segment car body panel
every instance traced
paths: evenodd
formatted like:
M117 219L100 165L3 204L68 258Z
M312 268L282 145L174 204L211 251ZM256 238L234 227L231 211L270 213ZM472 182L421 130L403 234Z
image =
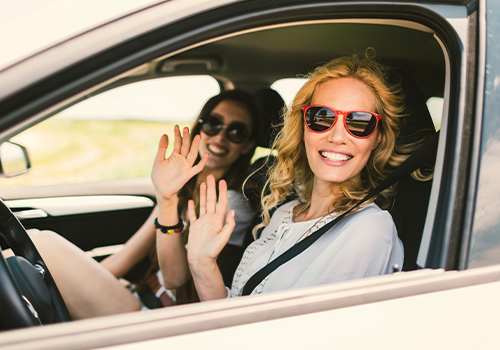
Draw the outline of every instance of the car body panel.
M207 349L229 348L234 346L235 339L244 339L244 343L237 346L241 349L254 349L264 342L268 348L302 349L306 348L325 349L339 348L348 349L441 349L445 348L460 349L495 349L497 344L495 333L499 325L498 314L500 309L498 304L491 305L490 301L495 298L500 289L500 282L493 285L480 285L434 293L364 305L339 310L325 311L307 315L282 318L241 326L222 328L210 331L172 337L133 344L100 348L108 350L122 349L126 350L145 349L163 349L167 348L188 349L200 347ZM479 295L483 298L474 302L469 302Z
M10 332L0 339L1 348L46 349L87 349L131 343L122 347L132 349L183 344L181 348L199 347L223 335L233 340L241 340L242 334L254 334L253 330L260 329L263 334L274 331L276 335L290 333L281 341L292 349L299 348L304 339L315 343L316 339L289 330L302 326L318 336L318 344L344 344L350 340L354 346L369 341L376 347L389 345L393 348L401 348L400 341L407 339L404 344L414 340L418 345L432 340L416 331L425 329L432 335L442 329L441 319L450 317L453 321L446 330L445 336L459 324L465 328L475 323L473 338L489 342L494 334L481 338L500 322L495 314L500 307L500 303L491 303L491 297L500 289L500 266L493 266L458 272L445 272L441 270L423 270L370 278L258 296L206 302L201 304L155 310L141 313L112 316L91 320L76 321L68 324ZM356 340L350 339L359 329L353 329L356 322L366 331L366 339L361 333ZM264 339L255 335L239 346L252 345ZM439 309L435 319L428 320L428 312ZM472 295L482 295L473 303L465 303ZM458 317L461 313L479 317L471 319ZM484 312L485 303L490 305L489 312ZM309 319L329 320L316 323ZM219 344L224 344L225 339L219 339ZM478 308L483 310L478 316ZM394 339L386 339L393 334ZM465 341L462 345L471 344ZM321 332L327 329L331 332Z

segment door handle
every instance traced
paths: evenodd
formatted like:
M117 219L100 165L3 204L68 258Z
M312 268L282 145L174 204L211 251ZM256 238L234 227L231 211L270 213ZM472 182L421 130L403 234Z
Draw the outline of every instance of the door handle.
M15 211L12 213L20 220L26 219L43 218L47 217L48 215L44 210L38 209L29 209L31 210Z

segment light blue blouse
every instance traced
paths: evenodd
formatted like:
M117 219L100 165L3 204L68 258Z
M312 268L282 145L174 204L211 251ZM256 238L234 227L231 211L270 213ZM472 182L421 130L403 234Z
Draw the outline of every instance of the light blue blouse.
M396 263L401 269L404 258L403 245L399 238L391 215L374 204L371 204L353 214L345 217L302 253L273 272L253 290L252 294L297 288L343 281L391 273ZM252 243L246 250L235 274L229 296L240 296L245 284L253 274L302 239L336 217L332 216L298 223L292 221L293 207L299 203L295 201L283 205L274 213L268 226L263 230L261 238Z

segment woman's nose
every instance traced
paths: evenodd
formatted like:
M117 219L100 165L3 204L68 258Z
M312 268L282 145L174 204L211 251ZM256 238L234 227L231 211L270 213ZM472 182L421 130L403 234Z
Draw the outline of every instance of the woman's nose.
M217 134L213 136L216 139L220 141L224 139L228 139L226 137L226 128L222 128L222 130Z
M328 137L329 141L334 143L337 144L343 144L347 142L348 136L347 130L345 130L344 122L343 118L345 117L343 115L339 115L334 125L331 130L328 131Z

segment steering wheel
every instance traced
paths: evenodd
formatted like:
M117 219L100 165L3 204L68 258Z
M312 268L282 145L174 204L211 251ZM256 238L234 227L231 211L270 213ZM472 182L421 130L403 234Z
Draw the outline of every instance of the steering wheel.
M60 293L45 263L30 238L25 229L7 205L0 198L0 235L10 247L16 256L5 259L0 253L0 310L0 321L4 329L9 329L39 325L44 323L63 322L71 320L68 310Z

